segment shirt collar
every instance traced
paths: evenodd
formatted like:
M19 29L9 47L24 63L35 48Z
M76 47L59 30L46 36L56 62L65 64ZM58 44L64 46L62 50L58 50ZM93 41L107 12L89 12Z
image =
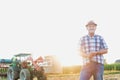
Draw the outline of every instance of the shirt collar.
M91 37L89 34L87 36L92 39L93 37L94 39L96 35L94 34L95 35Z

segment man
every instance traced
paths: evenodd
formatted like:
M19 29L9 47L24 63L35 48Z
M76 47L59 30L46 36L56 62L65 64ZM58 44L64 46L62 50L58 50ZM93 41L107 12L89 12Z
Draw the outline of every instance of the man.
M80 49L80 53L83 58L83 65L80 75L80 80L89 80L92 75L94 79L95 80L103 80L104 64L104 59L103 54L106 54L108 52L108 48L102 36L98 35L95 34L95 32L97 25L95 22L91 21L89 21L86 26L86 27L88 31L88 35L82 37L81 40Z

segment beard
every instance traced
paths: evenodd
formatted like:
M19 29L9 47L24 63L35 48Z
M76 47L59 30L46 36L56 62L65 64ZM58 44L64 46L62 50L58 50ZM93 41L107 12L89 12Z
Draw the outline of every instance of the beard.
M92 29L88 31L90 32L88 33L94 33L96 31Z

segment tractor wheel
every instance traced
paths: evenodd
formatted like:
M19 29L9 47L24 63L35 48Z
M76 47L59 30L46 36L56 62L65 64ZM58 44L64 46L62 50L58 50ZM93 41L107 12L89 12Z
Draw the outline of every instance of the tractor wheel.
M27 69L22 69L20 72L20 80L30 80L30 71Z
M19 76L17 71L15 71L13 67L9 67L7 73L7 80L17 80Z

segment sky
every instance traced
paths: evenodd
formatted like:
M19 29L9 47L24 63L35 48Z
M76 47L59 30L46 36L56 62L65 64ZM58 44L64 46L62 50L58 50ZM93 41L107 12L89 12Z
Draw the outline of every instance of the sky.
M108 54L105 54L104 56L108 63L112 63L116 61L114 60L120 59L120 55L119 46L120 40L119 36L120 32L119 30L120 25L119 20L120 22L120 17L119 0L18 0L4 0L0 1L0 58L11 58L14 54L23 53L32 53L33 57L36 58L39 56L54 55L58 56L63 65L71 65L68 63L75 64L81 64L82 62L81 58L79 54L79 41L82 36L87 34L87 30L86 30L85 26L89 20L92 20L96 22L98 26L97 27L96 34L102 35L104 38L109 48L108 50Z

